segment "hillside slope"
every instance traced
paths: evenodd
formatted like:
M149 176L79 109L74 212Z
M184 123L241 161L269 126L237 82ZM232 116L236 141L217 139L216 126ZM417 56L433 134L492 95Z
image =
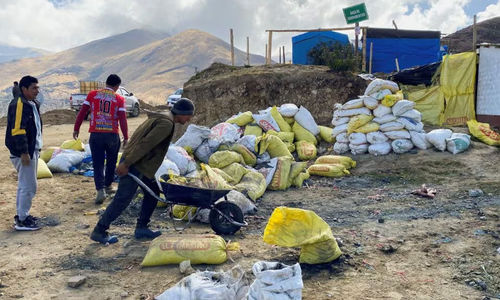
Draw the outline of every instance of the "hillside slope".
M441 45L448 45L449 49L452 53L457 53L469 51L472 51L473 29L473 25L465 28L447 36L441 39ZM500 17L496 17L476 24L477 28L477 43L500 43Z

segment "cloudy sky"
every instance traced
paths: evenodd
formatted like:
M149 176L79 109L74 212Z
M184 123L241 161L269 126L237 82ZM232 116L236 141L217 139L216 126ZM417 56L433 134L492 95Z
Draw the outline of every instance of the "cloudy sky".
M137 28L147 28L160 30L175 34L187 29L194 28L210 33L229 42L229 27L234 29L236 46L241 49L246 49L246 36L250 38L250 52L263 55L267 38L266 29L305 29L347 26L341 9L356 4L364 0L160 0L0 0L0 42L19 47L34 47L58 52L90 41ZM400 29L420 29L439 30L443 33L451 33L472 23L474 13L482 20L500 15L500 0L365 0L370 20L361 23L362 26L379 27L392 27L393 19ZM291 46L291 37L295 34L275 34L273 40L274 56L278 51L278 46L284 45L288 52Z

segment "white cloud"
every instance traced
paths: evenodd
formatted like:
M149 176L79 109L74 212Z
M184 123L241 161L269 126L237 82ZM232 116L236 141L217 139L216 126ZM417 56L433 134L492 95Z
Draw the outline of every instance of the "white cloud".
M500 16L500 0L499 0L497 4L492 4L486 7L486 9L482 12L478 13L477 16L478 22L481 21L483 21L487 19Z
M130 0L70 0L56 1L59 5L54 6L49 0L0 0L0 34L2 42L17 46L42 48L57 51L80 45L89 41L141 27L151 27L169 32L174 34L190 28L200 29L217 36L225 41L229 41L229 27L234 29L236 46L241 49L246 49L246 36L250 37L250 48L252 53L263 55L267 38L266 29L304 29L348 26L344 19L342 8L362 2L362 0L279 0L275 1L263 0ZM394 19L400 29L421 29L440 30L448 34L472 22L465 13L463 7L472 0L372 0L365 1L370 19L360 25L375 27L391 27ZM278 47L284 45L290 58L292 36L297 34L280 33L273 35L273 55L278 55ZM498 14L499 5L489 6L483 15ZM414 6L410 14L410 6ZM350 32L351 39L354 34Z

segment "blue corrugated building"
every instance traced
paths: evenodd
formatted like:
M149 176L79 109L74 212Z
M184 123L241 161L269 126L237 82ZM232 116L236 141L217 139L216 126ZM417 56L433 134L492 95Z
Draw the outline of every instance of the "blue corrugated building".
M367 28L366 53L367 70L370 59L370 46L373 42L372 67L372 73L379 72L389 73L397 70L395 60L397 57L400 70L412 67L433 63L441 60L440 43L440 31L434 31L400 30L393 29Z
M299 35L292 37L292 56L293 64L301 64L305 65L310 64L308 57L308 52L317 45L323 42L334 42L338 41L342 44L349 44L349 39L347 35L331 31L318 31L316 32L309 32Z

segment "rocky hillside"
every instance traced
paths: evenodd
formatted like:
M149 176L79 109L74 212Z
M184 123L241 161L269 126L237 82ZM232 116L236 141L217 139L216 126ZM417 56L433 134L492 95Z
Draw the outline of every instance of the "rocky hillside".
M256 112L273 105L279 106L284 103L292 103L305 106L313 115L319 124L329 125L331 121L334 103L343 103L363 93L367 83L361 78L350 73L340 73L330 72L328 68L323 66L281 65L247 67L235 67L219 64L214 64L190 79L184 86L184 95L194 101L196 105L196 115L192 123L209 126L226 119L239 112L249 111Z
M473 25L465 28L447 36L441 39L441 45L448 45L449 49L452 53L457 53L461 52L472 51L473 29ZM476 24L477 28L477 43L500 43L500 17L496 17Z

